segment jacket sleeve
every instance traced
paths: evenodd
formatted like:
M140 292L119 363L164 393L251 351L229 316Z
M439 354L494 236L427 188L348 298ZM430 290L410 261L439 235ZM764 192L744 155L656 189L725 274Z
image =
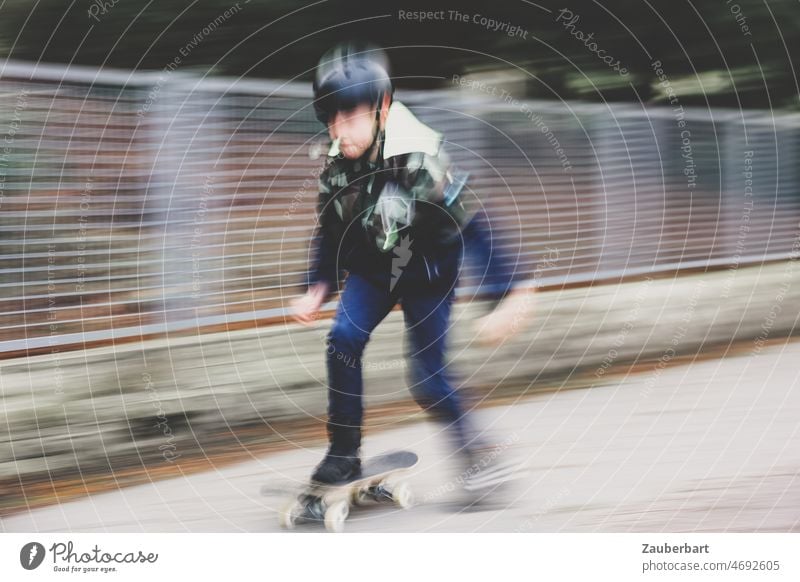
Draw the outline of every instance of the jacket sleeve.
M501 249L497 243L492 241L490 223L485 211L481 210L469 222L463 231L465 254L471 257L478 266L478 273L481 280L480 289L488 296L493 308L509 293L515 284L515 271L510 257Z
M320 174L319 187L319 194L317 206L318 225L312 239L312 254L311 263L306 282L306 289L320 282L328 282L329 295L336 291L341 274L337 264L337 250L339 243L335 238L334 229L331 221L335 219L328 203L331 190L328 178L327 168Z
M311 265L306 283L306 289L320 282L327 282L329 285L329 291L334 292L340 278L336 263L337 258L335 252L336 248L336 244L322 226L316 228L312 242L313 252L311 261Z

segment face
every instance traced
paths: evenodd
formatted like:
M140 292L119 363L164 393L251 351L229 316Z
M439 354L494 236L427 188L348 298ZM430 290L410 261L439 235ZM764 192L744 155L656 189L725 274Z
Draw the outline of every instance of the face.
M375 108L367 104L361 104L353 109L337 112L330 120L328 126L329 133L332 140L340 139L339 148L344 157L350 159L358 159L364 154L372 142L375 122Z

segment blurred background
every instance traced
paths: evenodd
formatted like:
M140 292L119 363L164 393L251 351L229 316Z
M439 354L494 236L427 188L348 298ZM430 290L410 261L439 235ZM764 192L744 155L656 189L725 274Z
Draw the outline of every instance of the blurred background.
M329 138L312 113L310 84L319 55L340 39L359 38L381 43L391 59L397 99L444 135L451 158L470 173L469 204L488 208L495 240L514 260L518 278L537 280L542 296L533 325L498 351L476 346L465 324L484 311L479 272L470 269L459 287L451 352L466 385L487 405L544 392L602 384L615 374L657 369L681 358L717 357L794 337L800 294L793 269L800 250L800 120L796 63L800 42L800 11L795 1L700 1L659 4L621 2L507 2L471 7L441 2L392 5L362 2L102 0L72 2L9 0L0 5L0 370L0 516L134 483L207 469L281 449L322 445L325 401L324 339L327 317L310 330L285 322L289 298L299 295L309 264L319 174ZM418 418L406 389L401 316L395 312L375 334L366 354L368 424L376 432Z

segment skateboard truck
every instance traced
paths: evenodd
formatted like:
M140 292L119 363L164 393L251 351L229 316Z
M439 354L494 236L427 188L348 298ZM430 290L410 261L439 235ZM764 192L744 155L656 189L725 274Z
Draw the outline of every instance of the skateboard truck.
M351 507L365 505L371 501L381 503L393 503L404 510L413 506L414 498L410 487L406 481L393 479L397 474L414 466L418 461L417 454L406 451L385 454L367 461L360 477L341 483L327 485L312 483L304 491L282 508L279 514L279 524L285 529L293 529L298 524L306 522L322 522L327 530L333 532L342 532Z

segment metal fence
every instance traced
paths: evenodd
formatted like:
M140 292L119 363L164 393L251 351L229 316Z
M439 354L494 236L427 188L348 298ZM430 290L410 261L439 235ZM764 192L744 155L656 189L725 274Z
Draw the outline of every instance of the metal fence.
M283 315L287 297L295 295L308 267L319 174L328 139L310 109L310 86L269 81L199 78L176 71L137 73L0 61L0 110L2 114L0 164L0 352L6 356L88 343L171 333L198 333L219 325L248 326ZM800 114L619 104L517 101L463 88L450 90L395 93L424 121L445 134L449 155L473 176L466 195L473 206L485 205L496 229L495 239L515 258L519 278L538 277L543 284L576 283L700 267L730 267L789 257L798 235ZM473 292L479 273L469 273L459 294Z

